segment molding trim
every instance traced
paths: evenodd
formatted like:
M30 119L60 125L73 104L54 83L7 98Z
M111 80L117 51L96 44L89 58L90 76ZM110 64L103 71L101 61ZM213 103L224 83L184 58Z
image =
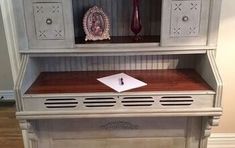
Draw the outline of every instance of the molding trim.
M3 90L5 91L1 90L0 91L0 98L1 98L0 100L4 99L2 100L15 100L14 93L14 91L12 90ZM2 98L2 97L3 97L4 98Z
M216 134L212 134L210 138L209 136L208 143L208 148L235 148L235 133L214 133Z
M18 73L20 65L20 56L18 52L18 43L17 36L16 32L14 15L13 13L12 0L0 0L0 5L2 13L2 16L5 33L7 44L10 60L11 68L13 77L14 85L16 82Z

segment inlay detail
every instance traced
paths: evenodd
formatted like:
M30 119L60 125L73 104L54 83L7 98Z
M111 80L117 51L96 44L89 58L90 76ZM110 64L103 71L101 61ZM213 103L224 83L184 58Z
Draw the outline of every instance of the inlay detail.
M201 6L201 1L197 0L191 1L184 1L178 0L176 1L172 1L171 4L171 23L170 36L173 37L182 37L193 36L197 36L199 35L200 27L200 19L201 9L200 4Z
M62 7L61 3L34 3L33 6L34 10L33 8L34 13L35 25L36 36L38 40L63 40L64 38L65 31L64 28L64 20L63 16Z
M129 122L121 121L112 121L114 122L109 122L105 124L100 126L102 128L107 130L111 130L124 129L137 129L140 127L137 125L133 124Z

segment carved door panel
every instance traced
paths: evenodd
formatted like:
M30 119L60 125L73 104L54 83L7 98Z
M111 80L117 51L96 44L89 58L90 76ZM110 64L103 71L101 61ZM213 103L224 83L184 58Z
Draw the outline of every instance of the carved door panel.
M74 34L72 9L72 2L69 0L33 0L35 1L29 0L24 0L25 15L27 32L28 36L29 45L29 49L33 49L62 48L69 48L73 47L74 43Z
M36 34L38 40L63 40L64 38L64 21L61 3L35 3L33 6L35 24Z
M207 39L207 30L209 14L209 0L166 0L164 1L163 2L163 7L162 30L162 34L161 45L206 45Z
M202 1L184 1L186 2L178 1L173 1L171 5L171 17L170 36L173 37L177 37L197 36L199 35L200 21L201 2Z
M39 144L38 147L43 148L66 148L64 147L73 148L199 148L200 137L202 130L201 123L202 121L200 117L186 118L188 117L163 117L147 118L149 117L141 118L142 117L135 118L110 118L68 119L46 120L39 120L36 124L39 130L38 133Z

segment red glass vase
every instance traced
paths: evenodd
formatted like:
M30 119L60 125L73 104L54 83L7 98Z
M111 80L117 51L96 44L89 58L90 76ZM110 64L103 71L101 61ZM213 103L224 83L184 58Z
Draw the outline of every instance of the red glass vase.
M137 40L139 39L138 34L141 30L142 28L140 17L139 10L139 0L133 0L133 9L132 14L131 29L132 31L135 35L135 39Z

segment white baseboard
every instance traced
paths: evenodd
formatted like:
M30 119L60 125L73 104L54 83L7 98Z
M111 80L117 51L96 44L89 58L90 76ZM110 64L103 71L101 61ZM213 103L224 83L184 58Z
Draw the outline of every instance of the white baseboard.
M12 90L3 90L5 91L1 90L0 91L0 100L14 100L15 99L14 96L14 91Z
M216 134L212 134L210 138L208 140L208 148L235 148L235 133L214 133Z

